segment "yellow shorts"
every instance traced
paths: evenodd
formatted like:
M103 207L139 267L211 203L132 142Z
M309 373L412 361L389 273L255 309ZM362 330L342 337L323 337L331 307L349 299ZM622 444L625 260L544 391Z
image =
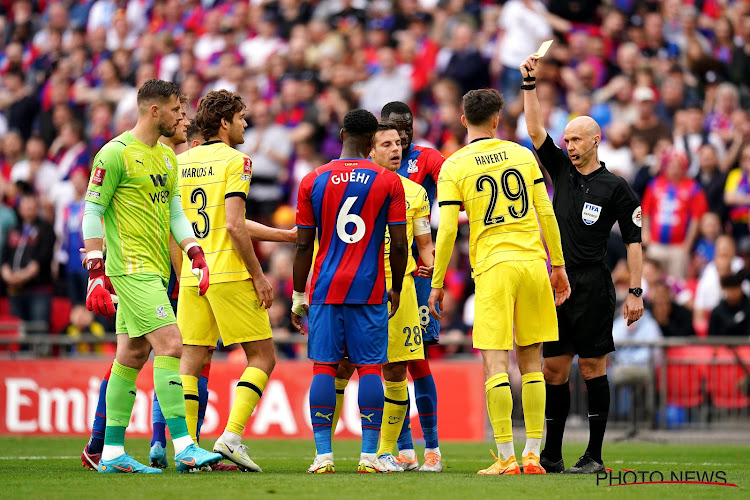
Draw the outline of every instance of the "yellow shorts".
M273 338L268 313L259 302L252 280L211 284L205 296L200 297L197 286L180 287L178 305L177 322L182 334L183 344L201 346L215 346L220 336L225 345L262 340Z
M556 310L553 295L545 262L540 260L531 261L509 261L498 263L475 278L475 317L473 333L473 346L478 349L489 350L512 350L514 341L513 331L515 326L515 341L517 345L525 346L537 343L558 340L558 330Z
M400 305L394 317L389 320L388 347L388 363L424 359L423 332L423 327L421 326L414 278L410 275L405 275L400 296ZM391 283L388 278L385 285L390 289Z

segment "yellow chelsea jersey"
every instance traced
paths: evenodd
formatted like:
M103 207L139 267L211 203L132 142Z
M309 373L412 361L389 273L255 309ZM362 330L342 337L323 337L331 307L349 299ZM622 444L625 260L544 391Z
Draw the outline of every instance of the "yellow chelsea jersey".
M470 259L474 274L478 275L495 264L503 261L547 259L534 206L534 184L543 182L543 177L535 158L530 150L512 142L495 139L485 139L471 143L455 153L443 163L437 188L439 205L454 204L463 205L470 222Z
M405 274L410 274L416 270L416 263L411 253L411 250L414 238L414 220L420 218L429 218L430 214L430 209L429 200L426 192L422 186L406 178L399 176L402 182L405 191L407 243L409 250L410 248ZM386 228L386 234L384 254L385 260L385 276L388 278L392 277L389 257L390 255L390 236Z
M246 199L251 177L252 163L249 157L220 141L212 141L188 150L177 156L180 180L180 190L183 208L198 241L204 250L210 273L210 284L247 280L250 275L241 256L234 248L226 227L225 199L234 196ZM198 286L197 280L192 273L190 259L184 259L181 274L181 286Z

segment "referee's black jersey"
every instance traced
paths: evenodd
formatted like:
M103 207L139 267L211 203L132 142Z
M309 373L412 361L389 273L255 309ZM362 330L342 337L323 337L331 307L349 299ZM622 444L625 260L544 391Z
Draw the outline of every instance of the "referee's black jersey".
M566 266L572 268L604 263L608 239L614 223L618 221L625 244L641 242L641 210L638 198L624 179L608 171L603 161L600 168L587 175L581 175L564 152L557 146L548 134L542 146L536 151L542 164L550 174L554 185L553 205L561 234L562 245Z

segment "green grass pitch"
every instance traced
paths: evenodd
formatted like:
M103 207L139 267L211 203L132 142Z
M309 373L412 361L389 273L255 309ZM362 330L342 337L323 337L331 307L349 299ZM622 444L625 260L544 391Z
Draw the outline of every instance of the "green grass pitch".
M356 474L359 445L357 441L339 441L334 443L337 473L325 475L309 475L304 473L312 458L313 441L263 440L246 440L252 456L266 472L257 474L213 472L179 475L172 466L162 475L101 475L82 467L79 458L85 438L0 438L0 499L58 498L83 499L199 499L203 500L264 497L327 498L410 498L414 499L471 498L584 498L598 497L615 498L749 498L750 480L750 448L746 446L633 443L605 443L605 463L617 472L624 468L639 471L725 471L727 481L740 487L671 484L667 485L597 486L595 476L549 475L545 476L477 477L476 471L491 464L490 443L442 443L441 448L447 469L441 474L413 473L373 475ZM129 438L127 448L136 459L147 461L148 441ZM566 445L564 452L567 465L572 465L585 449L583 442ZM201 444L210 449L212 442L207 440Z

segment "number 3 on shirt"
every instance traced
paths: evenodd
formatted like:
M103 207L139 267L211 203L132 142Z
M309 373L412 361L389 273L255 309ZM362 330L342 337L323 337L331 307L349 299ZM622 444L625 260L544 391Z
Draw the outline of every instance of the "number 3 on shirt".
M207 204L207 196L205 190L202 188L195 188L190 195L190 202L193 204L197 204L201 205L197 209L198 215L203 219L204 223L202 228L199 228L198 222L192 222L192 228L196 238L203 239L208 236L210 229L210 219L205 211ZM199 200L200 197L200 204Z
M356 201L358 197L348 197L343 204L338 214L336 222L336 229L338 237L345 243L350 244L358 242L365 236L366 228L364 220L358 215L349 212ZM353 234L347 233L346 226L350 223L355 225L355 230Z

